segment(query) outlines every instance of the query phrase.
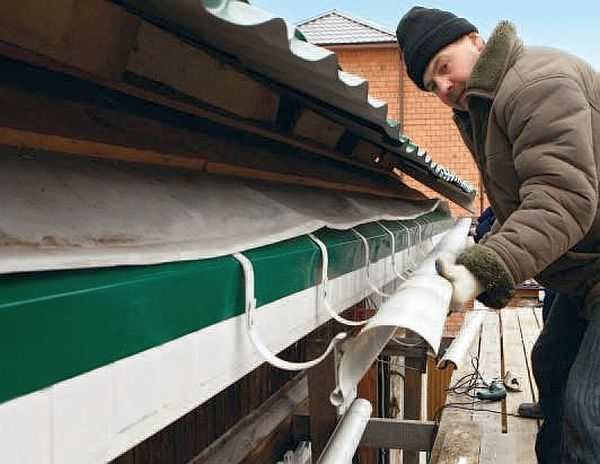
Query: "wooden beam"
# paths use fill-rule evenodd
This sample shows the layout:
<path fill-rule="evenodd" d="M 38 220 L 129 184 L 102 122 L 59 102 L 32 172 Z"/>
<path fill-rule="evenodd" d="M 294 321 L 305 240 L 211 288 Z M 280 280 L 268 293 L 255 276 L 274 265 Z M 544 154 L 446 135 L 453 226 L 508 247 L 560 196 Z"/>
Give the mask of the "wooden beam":
<path fill-rule="evenodd" d="M 400 356 L 412 358 L 416 358 L 425 357 L 429 350 L 429 346 L 425 340 L 420 337 L 396 337 L 401 343 L 392 340 L 384 348 L 381 353 L 382 355 L 391 356 Z M 445 352 L 452 342 L 453 338 L 449 337 L 442 337 L 438 351 L 438 357 Z"/>
<path fill-rule="evenodd" d="M 437 437 L 431 459 L 431 464 L 480 464 L 480 459 L 482 434 L 479 425 L 472 421 L 453 421 L 452 426 L 447 429 Z M 435 449 L 439 442 L 439 450 Z"/>
<path fill-rule="evenodd" d="M 55 69 L 60 69 L 76 75 L 87 74 L 90 79 L 113 88 L 127 89 L 133 93 L 140 92 L 132 86 L 128 86 L 121 81 L 130 52 L 137 54 L 135 40 L 139 26 L 144 23 L 140 18 L 129 13 L 118 5 L 104 0 L 58 0 L 50 6 L 44 6 L 36 0 L 24 0 L 16 9 L 9 3 L 0 8 L 0 37 L 2 52 L 9 56 L 27 57 L 28 62 L 49 64 Z M 302 105 L 319 113 L 332 124 L 338 124 L 381 146 L 388 155 L 381 157 L 383 163 L 355 162 L 363 168 L 378 171 L 392 183 L 396 178 L 389 170 L 390 165 L 399 168 L 417 180 L 447 196 L 467 209 L 474 199 L 458 188 L 439 180 L 410 160 L 393 153 L 395 148 L 381 131 L 340 108 L 330 108 L 319 101 L 240 68 L 239 77 L 245 82 L 256 81 L 250 86 L 269 88 L 268 96 L 263 102 L 259 91 L 249 100 L 255 102 L 257 106 L 248 105 L 242 109 L 253 115 L 271 112 L 274 95 L 296 98 Z M 178 82 L 170 83 L 176 87 L 184 82 L 192 86 L 195 75 L 190 70 L 182 73 L 180 69 L 170 77 Z M 170 52 L 159 55 L 162 70 L 169 69 L 164 63 L 170 59 Z M 219 96 L 230 103 L 231 94 L 226 93 Z M 156 98 L 155 92 L 149 92 L 145 95 L 152 100 Z M 282 135 L 267 129 L 266 132 L 277 138 Z M 296 143 L 306 145 L 305 141 L 290 137 Z M 319 143 L 310 144 L 317 150 L 323 149 Z M 341 157 L 326 151 L 325 156 Z M 245 105 L 240 97 L 240 102 L 231 104 Z M 253 127 L 256 132 L 266 128 Z"/>
<path fill-rule="evenodd" d="M 361 446 L 376 448 L 385 448 L 400 449 L 416 451 L 430 451 L 434 442 L 436 430 L 436 423 L 427 421 L 403 420 L 380 418 L 371 418 L 366 429 L 361 441 Z"/>
<path fill-rule="evenodd" d="M 145 149 L 139 149 L 132 147 L 122 146 L 53 135 L 20 130 L 0 126 L 0 144 L 25 149 L 58 152 L 64 154 L 124 161 L 163 166 L 205 171 L 207 166 L 206 159 L 186 157 Z"/>
<path fill-rule="evenodd" d="M 318 365 L 308 370 L 309 409 L 310 417 L 310 428 L 312 455 L 313 462 L 317 462 L 337 424 L 338 419 L 336 410 L 331 404 L 329 398 L 331 392 L 336 388 L 336 381 L 335 376 L 336 372 L 335 359 L 335 354 L 332 352 L 327 358 Z M 314 342 L 309 342 L 307 346 L 308 357 L 311 359 L 322 352 L 322 343 L 317 340 Z"/>
<path fill-rule="evenodd" d="M 70 15 L 72 9 L 77 10 L 82 3 L 74 0 L 64 0 L 52 5 L 52 15 L 45 14 L 36 0 L 28 0 L 16 23 L 10 24 L 9 33 L 0 36 L 0 53 L 15 58 L 85 78 L 114 89 L 118 89 L 157 102 L 195 114 L 204 113 L 229 125 L 239 123 L 198 107 L 197 103 L 190 104 L 189 99 L 170 95 L 166 97 L 159 92 L 137 88 L 118 79 L 124 68 L 123 60 L 127 58 L 141 20 L 118 6 L 102 0 L 85 0 L 87 7 L 81 8 L 82 12 L 99 11 L 105 12 L 97 18 L 91 16 L 79 21 L 70 21 L 66 19 L 56 27 L 48 27 L 43 24 L 51 16 Z M 447 196 L 465 208 L 470 208 L 473 198 L 459 189 L 436 178 L 409 160 L 393 154 L 394 148 L 388 145 L 385 137 L 380 132 L 351 116 L 325 107 L 320 103 L 270 81 L 269 86 L 280 96 L 299 98 L 302 104 L 317 111 L 333 124 L 339 124 L 369 140 L 381 144 L 390 156 L 386 156 L 384 165 L 345 160 L 345 162 L 378 172 L 392 183 L 399 177 L 388 171 L 388 166 L 396 166 L 417 180 Z M 317 143 L 280 134 L 270 129 L 241 122 L 249 132 L 264 134 L 275 140 L 285 139 L 294 146 L 311 147 L 313 152 L 337 159 L 344 159 Z M 43 36 L 55 30 L 65 30 L 64 36 L 52 35 L 55 43 L 58 37 L 69 37 L 57 51 L 49 50 L 44 44 L 54 42 Z M 77 58 L 67 55 L 72 48 L 84 51 Z M 30 32 L 24 37 L 13 32 L 23 27 Z M 78 23 L 82 31 L 70 31 Z M 12 18 L 11 8 L 3 17 Z M 108 69 L 103 69 L 103 63 L 111 63 Z M 96 27 L 96 23 L 104 25 L 104 29 Z M 86 63 L 83 58 L 91 59 L 91 63 Z M 98 50 L 99 43 L 102 49 Z"/>
<path fill-rule="evenodd" d="M 366 164 L 370 164 L 374 166 L 383 166 L 385 150 L 382 147 L 366 141 L 360 140 L 354 148 L 352 152 L 352 157 L 361 161 Z M 390 170 L 392 166 L 387 165 L 386 169 Z M 389 162 L 389 158 L 384 159 Z"/>
<path fill-rule="evenodd" d="M 426 357 L 429 347 L 426 341 L 420 337 L 397 337 L 398 342 L 391 340 L 384 348 L 381 353 L 382 355 L 389 356 L 398 356 L 414 358 Z"/>
<path fill-rule="evenodd" d="M 174 168 L 202 171 L 213 174 L 260 180 L 277 183 L 289 184 L 360 193 L 368 193 L 382 196 L 382 191 L 378 189 L 346 184 L 298 175 L 289 175 L 215 162 L 210 162 L 205 159 L 188 157 L 153 151 L 76 139 L 18 130 L 4 127 L 0 127 L 0 145 L 4 145 L 18 148 L 54 152 L 68 155 L 125 161 Z M 383 196 L 397 196 L 384 194 Z"/>
<path fill-rule="evenodd" d="M 259 407 L 231 428 L 222 436 L 192 460 L 189 464 L 238 464 L 246 461 L 257 447 L 263 445 L 265 440 L 275 432 L 286 420 L 290 419 L 296 409 L 306 400 L 308 394 L 307 379 L 302 375 L 290 382 Z"/>
<path fill-rule="evenodd" d="M 0 116 L 0 144 L 38 150 L 183 168 L 284 183 L 366 193 L 397 198 L 422 198 L 421 194 L 401 184 L 387 183 L 378 176 L 267 139 L 218 125 L 204 119 L 194 118 L 105 89 L 84 81 L 0 59 L 0 103 L 4 109 Z"/>
<path fill-rule="evenodd" d="M 0 126 L 0 145 L 16 148 L 20 150 L 25 149 L 94 158 L 114 160 L 166 167 L 208 172 L 206 173 L 272 182 L 290 185 L 296 185 L 357 193 L 362 193 L 394 198 L 404 198 L 402 195 L 366 186 L 354 185 L 308 177 L 301 175 L 290 175 L 269 171 L 265 169 L 257 169 L 216 162 L 210 162 L 205 159 L 193 157 L 174 155 L 166 153 L 108 144 L 19 130 Z"/>
<path fill-rule="evenodd" d="M 56 61 L 32 51 L 19 48 L 7 43 L 0 41 L 0 55 L 62 74 L 79 78 L 129 96 L 147 101 L 181 113 L 190 115 L 219 124 L 224 127 L 254 135 L 279 143 L 285 144 L 294 149 L 328 158 L 356 168 L 377 174 L 378 184 L 382 186 L 387 185 L 392 189 L 396 187 L 410 191 L 411 199 L 422 199 L 427 198 L 416 190 L 410 189 L 401 181 L 400 177 L 395 175 L 389 176 L 380 168 L 361 164 L 344 155 L 306 138 L 290 136 L 241 118 L 237 118 L 232 114 L 220 112 L 213 108 L 203 106 L 201 102 L 182 95 L 166 92 L 162 89 L 138 82 L 134 83 L 110 80 L 98 75 L 91 74 L 73 66 Z"/>
<path fill-rule="evenodd" d="M 308 409 L 308 403 L 306 403 L 306 406 L 302 405 L 298 409 L 295 413 L 292 419 L 292 430 L 293 440 L 296 444 L 302 441 L 310 441 L 311 438 L 310 433 L 310 417 Z M 306 408 L 304 411 L 304 407 Z"/>
<path fill-rule="evenodd" d="M 144 21 L 140 26 L 136 38 L 136 47 L 132 49 L 127 66 L 127 71 L 167 86 L 178 91 L 248 119 L 273 122 L 277 113 L 279 98 L 278 94 L 249 76 L 241 73 L 223 61 L 201 49 L 185 42 L 172 34 Z"/>
<path fill-rule="evenodd" d="M 342 125 L 337 124 L 313 111 L 307 110 L 303 110 L 295 124 L 293 130 L 293 134 L 298 137 L 309 139 L 330 148 L 335 148 L 343 134 L 345 129 Z"/>
<path fill-rule="evenodd" d="M 405 364 L 406 368 L 405 372 L 404 393 L 404 419 L 417 420 L 421 420 L 422 384 L 422 370 L 423 358 L 405 358 Z M 419 452 L 412 450 L 403 450 L 403 464 L 419 464 Z"/>
<path fill-rule="evenodd" d="M 0 2 L 0 40 L 44 55 L 61 62 L 106 78 L 119 79 L 124 69 L 137 32 L 141 19 L 131 14 L 112 2 L 100 0 L 54 0 L 50 2 L 42 2 L 38 0 L 22 0 L 18 2 Z"/>

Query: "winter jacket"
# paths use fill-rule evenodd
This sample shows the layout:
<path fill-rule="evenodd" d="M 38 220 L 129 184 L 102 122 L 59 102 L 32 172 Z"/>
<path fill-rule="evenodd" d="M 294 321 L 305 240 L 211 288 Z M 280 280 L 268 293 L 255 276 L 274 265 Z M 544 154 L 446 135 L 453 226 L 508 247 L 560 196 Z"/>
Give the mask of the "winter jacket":
<path fill-rule="evenodd" d="M 569 294 L 586 296 L 586 306 L 600 300 L 600 217 L 598 206 L 600 151 L 600 76 L 587 62 L 555 49 L 523 47 L 511 23 L 502 22 L 496 28 L 481 53 L 466 87 L 467 112 L 455 111 L 455 121 L 481 172 L 485 189 L 498 222 L 483 243 L 470 248 L 456 261 L 470 269 L 487 289 L 480 299 L 490 307 L 505 306 L 513 293 L 515 284 L 534 277 L 545 286 Z"/>

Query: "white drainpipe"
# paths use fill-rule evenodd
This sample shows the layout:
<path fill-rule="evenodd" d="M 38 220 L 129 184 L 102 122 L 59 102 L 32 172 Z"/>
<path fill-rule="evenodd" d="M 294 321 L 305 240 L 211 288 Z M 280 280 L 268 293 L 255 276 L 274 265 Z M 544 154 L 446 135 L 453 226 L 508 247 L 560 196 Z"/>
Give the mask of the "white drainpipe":
<path fill-rule="evenodd" d="M 370 402 L 361 398 L 355 400 L 339 422 L 329 440 L 318 461 L 318 464 L 350 464 L 363 435 L 369 420 L 372 413 L 372 406 Z"/>

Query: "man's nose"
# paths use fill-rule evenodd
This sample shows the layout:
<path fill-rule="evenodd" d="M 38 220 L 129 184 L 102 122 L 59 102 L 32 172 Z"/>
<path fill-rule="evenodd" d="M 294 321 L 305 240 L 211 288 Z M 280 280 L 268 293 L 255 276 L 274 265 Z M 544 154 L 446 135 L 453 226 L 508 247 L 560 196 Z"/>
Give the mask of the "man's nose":
<path fill-rule="evenodd" d="M 453 88 L 453 84 L 451 80 L 446 78 L 440 78 L 437 84 L 440 94 L 444 96 L 448 96 L 451 92 Z"/>

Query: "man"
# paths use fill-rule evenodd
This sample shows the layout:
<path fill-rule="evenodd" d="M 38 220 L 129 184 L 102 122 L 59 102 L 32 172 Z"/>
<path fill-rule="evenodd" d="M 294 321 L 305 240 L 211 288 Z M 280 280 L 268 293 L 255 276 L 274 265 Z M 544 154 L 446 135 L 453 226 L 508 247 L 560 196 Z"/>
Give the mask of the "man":
<path fill-rule="evenodd" d="M 500 22 L 485 44 L 474 25 L 446 11 L 414 7 L 401 19 L 397 31 L 397 37 L 410 78 L 422 90 L 432 92 L 454 110 L 454 119 L 482 175 L 484 186 L 497 220 L 492 230 L 484 240 L 463 252 L 453 264 L 446 259 L 438 262 L 438 271 L 453 284 L 452 305 L 459 305 L 474 296 L 490 307 L 501 308 L 510 300 L 516 284 L 533 277 L 546 286 L 559 292 L 532 354 L 533 367 L 545 419 L 535 443 L 539 463 L 600 463 L 600 297 L 600 215 L 598 209 L 598 167 L 600 163 L 600 76 L 584 61 L 557 50 L 524 47 L 510 22 Z"/>

